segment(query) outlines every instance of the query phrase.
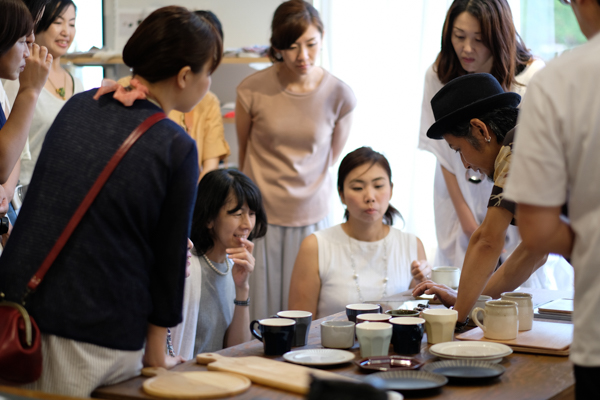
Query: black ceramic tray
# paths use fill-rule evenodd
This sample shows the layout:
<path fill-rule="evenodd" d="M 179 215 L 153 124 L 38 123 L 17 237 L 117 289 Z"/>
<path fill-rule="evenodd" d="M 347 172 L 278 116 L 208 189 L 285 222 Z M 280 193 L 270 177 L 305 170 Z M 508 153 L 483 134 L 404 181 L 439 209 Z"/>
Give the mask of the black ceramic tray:
<path fill-rule="evenodd" d="M 398 391 L 403 393 L 438 389 L 445 385 L 448 381 L 446 377 L 439 374 L 423 371 L 405 371 L 392 371 L 376 373 L 369 376 L 364 381 L 382 390 L 391 390 Z"/>
<path fill-rule="evenodd" d="M 413 370 L 419 368 L 423 363 L 414 359 L 415 358 L 393 355 L 387 356 L 374 356 L 355 361 L 355 363 L 359 368 L 365 372 L 379 372 L 401 370 Z"/>
<path fill-rule="evenodd" d="M 498 364 L 474 360 L 449 360 L 445 361 L 434 362 L 423 366 L 422 371 L 425 371 L 443 375 L 453 380 L 484 380 L 496 378 L 500 376 L 505 372 L 505 368 Z"/>

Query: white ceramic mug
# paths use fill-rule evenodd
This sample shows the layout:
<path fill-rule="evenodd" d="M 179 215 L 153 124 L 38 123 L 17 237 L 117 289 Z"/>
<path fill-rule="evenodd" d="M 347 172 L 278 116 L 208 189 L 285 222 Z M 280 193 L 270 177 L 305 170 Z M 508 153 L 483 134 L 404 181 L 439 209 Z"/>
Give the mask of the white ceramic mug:
<path fill-rule="evenodd" d="M 485 295 L 481 295 L 478 299 L 473 307 L 469 313 L 469 320 L 468 325 L 471 326 L 476 327 L 475 323 L 471 317 L 474 308 L 477 307 L 484 308 L 485 306 L 485 302 L 493 299 L 491 298 L 493 297 Z M 478 317 L 481 322 L 484 323 L 484 314 L 480 312 L 479 314 L 478 312 Z"/>
<path fill-rule="evenodd" d="M 422 312 L 422 316 L 425 320 L 425 331 L 426 329 L 428 343 L 434 344 L 439 343 L 453 341 L 454 333 L 455 328 L 458 316 L 458 312 L 456 310 L 446 309 L 426 309 Z"/>
<path fill-rule="evenodd" d="M 519 331 L 524 331 L 531 330 L 533 326 L 534 313 L 533 308 L 532 295 L 528 293 L 516 292 L 506 292 L 501 294 L 501 299 L 504 300 L 513 301 L 517 303 L 518 311 Z"/>
<path fill-rule="evenodd" d="M 518 333 L 518 318 L 517 303 L 513 301 L 501 300 L 486 301 L 484 309 L 477 307 L 472 311 L 472 317 L 476 325 L 482 329 L 485 337 L 489 339 L 500 340 L 511 340 L 516 338 Z M 484 314 L 485 325 L 479 320 L 478 315 L 480 311 Z"/>
<path fill-rule="evenodd" d="M 374 313 L 368 313 L 366 314 L 360 314 L 356 316 L 356 324 L 358 324 L 366 322 L 388 322 L 392 317 L 392 316 L 388 314 Z"/>
<path fill-rule="evenodd" d="M 355 323 L 351 321 L 325 321 L 321 323 L 321 343 L 323 347 L 338 349 L 346 349 L 354 346 L 355 327 Z"/>
<path fill-rule="evenodd" d="M 432 274 L 431 278 L 434 282 L 445 285 L 451 288 L 456 290 L 458 288 L 460 279 L 460 269 L 456 267 L 446 266 L 439 267 L 434 267 L 432 270 Z"/>
<path fill-rule="evenodd" d="M 356 334 L 360 345 L 361 357 L 365 358 L 375 356 L 387 356 L 389 352 L 389 348 L 392 335 L 392 325 L 388 323 L 377 322 L 357 324 L 356 327 Z"/>

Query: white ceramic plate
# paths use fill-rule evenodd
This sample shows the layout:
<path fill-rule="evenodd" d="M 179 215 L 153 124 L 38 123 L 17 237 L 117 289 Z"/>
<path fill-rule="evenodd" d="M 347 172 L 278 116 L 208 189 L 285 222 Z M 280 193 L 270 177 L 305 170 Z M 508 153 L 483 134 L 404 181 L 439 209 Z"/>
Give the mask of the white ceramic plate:
<path fill-rule="evenodd" d="M 504 357 L 509 355 L 513 352 L 511 348 L 503 344 L 491 342 L 461 341 L 463 342 L 455 341 L 440 343 L 430 346 L 429 350 L 432 354 L 442 358 L 451 359 L 473 359 L 492 362 L 498 362 Z"/>
<path fill-rule="evenodd" d="M 284 354 L 283 357 L 286 361 L 293 363 L 302 365 L 315 366 L 335 365 L 349 362 L 355 359 L 354 354 L 348 351 L 335 349 L 307 349 L 305 350 L 291 351 Z"/>

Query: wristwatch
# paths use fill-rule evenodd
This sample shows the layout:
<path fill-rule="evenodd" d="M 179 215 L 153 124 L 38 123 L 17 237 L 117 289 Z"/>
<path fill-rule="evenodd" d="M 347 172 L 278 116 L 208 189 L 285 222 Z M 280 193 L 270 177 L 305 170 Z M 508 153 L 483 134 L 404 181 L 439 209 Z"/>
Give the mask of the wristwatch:
<path fill-rule="evenodd" d="M 464 322 L 457 321 L 455 327 L 455 332 L 462 332 L 465 328 L 467 325 L 469 321 L 469 317 L 467 317 Z"/>
<path fill-rule="evenodd" d="M 248 299 L 244 301 L 242 301 L 234 299 L 234 304 L 237 306 L 249 306 L 250 304 L 250 299 L 248 296 Z"/>

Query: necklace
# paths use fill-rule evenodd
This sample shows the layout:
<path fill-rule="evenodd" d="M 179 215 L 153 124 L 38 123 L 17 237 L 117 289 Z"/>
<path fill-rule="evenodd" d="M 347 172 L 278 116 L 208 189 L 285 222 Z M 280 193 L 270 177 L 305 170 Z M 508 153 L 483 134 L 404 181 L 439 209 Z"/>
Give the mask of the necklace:
<path fill-rule="evenodd" d="M 385 297 L 387 294 L 388 273 L 387 254 L 387 236 L 383 241 L 383 254 L 382 258 L 385 270 L 383 282 L 383 292 L 381 298 Z M 359 283 L 359 275 L 356 269 L 353 252 L 351 250 L 350 255 L 351 261 L 351 265 L 353 272 L 353 277 L 356 287 L 359 298 L 360 303 L 364 302 Z M 352 250 L 351 239 L 349 235 L 348 235 L 349 246 Z"/>
<path fill-rule="evenodd" d="M 229 262 L 231 262 L 226 256 L 226 266 L 227 268 L 225 272 L 222 272 L 213 265 L 213 264 L 208 258 L 205 254 L 202 254 L 203 257 L 206 261 L 211 269 L 221 276 L 226 276 L 228 273 L 230 269 L 230 265 Z"/>
<path fill-rule="evenodd" d="M 55 90 L 55 92 L 63 99 L 61 100 L 66 100 L 66 86 L 67 78 L 65 73 L 65 77 L 64 86 L 59 88 L 56 87 L 49 77 L 48 76 L 48 81 L 52 86 Z"/>

